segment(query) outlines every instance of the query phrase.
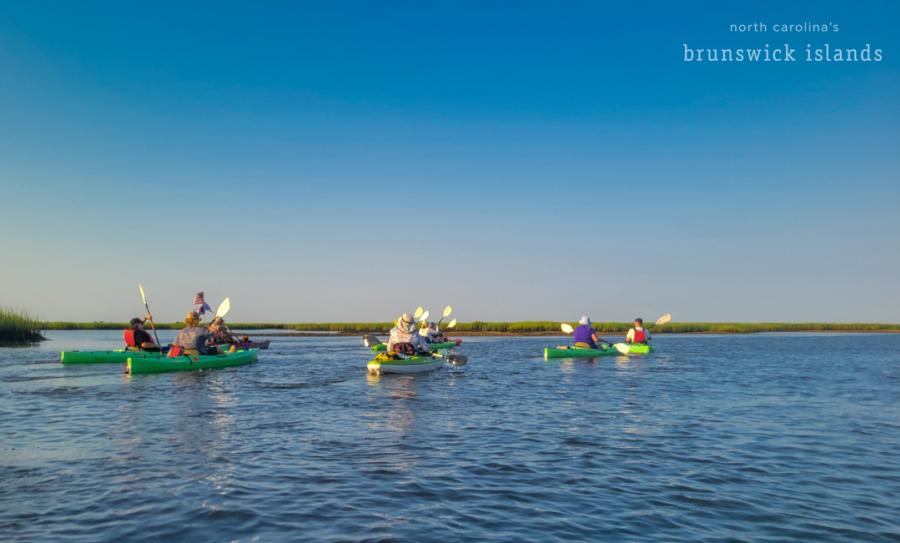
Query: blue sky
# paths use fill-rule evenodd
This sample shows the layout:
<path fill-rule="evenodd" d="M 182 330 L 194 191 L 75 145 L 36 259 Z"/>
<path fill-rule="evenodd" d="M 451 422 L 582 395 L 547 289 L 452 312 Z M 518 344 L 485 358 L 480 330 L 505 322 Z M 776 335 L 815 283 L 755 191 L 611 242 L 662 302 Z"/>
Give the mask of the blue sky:
<path fill-rule="evenodd" d="M 900 9 L 893 2 L 697 3 L 377 2 L 152 4 L 18 2 L 0 6 L 0 235 L 0 304 L 23 308 L 51 320 L 123 320 L 140 310 L 136 283 L 145 283 L 159 319 L 176 320 L 189 308 L 193 292 L 204 289 L 213 302 L 230 295 L 235 320 L 387 320 L 418 305 L 454 305 L 460 319 L 573 319 L 586 312 L 599 321 L 672 312 L 678 320 L 788 320 L 900 322 L 900 157 L 900 75 L 896 26 Z M 696 47 L 755 47 L 786 42 L 801 50 L 806 44 L 882 48 L 884 61 L 866 64 L 685 64 L 681 43 Z M 837 34 L 731 34 L 729 23 L 839 22 Z"/>

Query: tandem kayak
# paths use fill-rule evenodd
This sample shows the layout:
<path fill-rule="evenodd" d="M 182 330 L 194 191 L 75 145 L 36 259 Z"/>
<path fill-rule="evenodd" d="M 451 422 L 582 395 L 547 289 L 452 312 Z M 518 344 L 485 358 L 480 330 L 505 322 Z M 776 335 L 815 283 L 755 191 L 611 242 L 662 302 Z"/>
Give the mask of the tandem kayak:
<path fill-rule="evenodd" d="M 243 365 L 252 363 L 257 361 L 258 349 L 248 349 L 217 355 L 186 355 L 173 358 L 163 357 L 150 358 L 146 357 L 129 357 L 126 362 L 126 374 L 141 374 L 199 370 L 206 369 L 216 369 Z"/>
<path fill-rule="evenodd" d="M 458 339 L 452 341 L 442 342 L 438 342 L 429 344 L 429 350 L 434 351 L 445 349 L 449 349 L 457 346 L 463 341 Z M 387 344 L 383 343 L 378 343 L 370 347 L 373 352 L 381 352 L 386 351 Z"/>
<path fill-rule="evenodd" d="M 555 348 L 545 348 L 544 353 L 545 359 L 558 358 L 593 357 L 620 355 L 647 354 L 653 351 L 653 347 L 646 343 L 636 344 L 617 343 L 611 345 L 607 344 L 605 350 L 603 347 L 596 349 L 563 346 Z"/>
<path fill-rule="evenodd" d="M 159 358 L 165 356 L 159 352 L 141 351 L 130 351 L 122 349 L 111 351 L 63 351 L 60 355 L 61 364 L 86 364 L 109 363 L 125 363 L 128 358 Z"/>

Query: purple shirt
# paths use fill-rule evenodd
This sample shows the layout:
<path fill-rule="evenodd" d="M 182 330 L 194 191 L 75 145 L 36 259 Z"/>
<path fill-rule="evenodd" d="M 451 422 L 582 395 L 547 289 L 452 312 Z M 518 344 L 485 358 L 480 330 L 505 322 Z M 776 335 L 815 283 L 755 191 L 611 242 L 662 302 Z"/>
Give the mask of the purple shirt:
<path fill-rule="evenodd" d="M 592 337 L 595 332 L 591 325 L 579 325 L 574 331 L 573 338 L 574 342 L 580 342 L 588 344 L 593 348 L 598 348 L 594 341 Z"/>

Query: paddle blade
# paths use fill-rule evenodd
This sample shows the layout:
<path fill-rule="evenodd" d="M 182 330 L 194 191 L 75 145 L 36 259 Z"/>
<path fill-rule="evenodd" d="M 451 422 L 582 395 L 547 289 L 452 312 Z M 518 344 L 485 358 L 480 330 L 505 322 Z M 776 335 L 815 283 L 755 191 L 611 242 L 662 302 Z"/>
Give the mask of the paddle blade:
<path fill-rule="evenodd" d="M 655 321 L 655 325 L 662 325 L 667 323 L 672 320 L 672 315 L 670 314 L 665 314 Z"/>
<path fill-rule="evenodd" d="M 562 332 L 566 334 L 571 334 L 574 332 L 574 328 L 568 323 L 561 323 L 560 327 Z"/>
<path fill-rule="evenodd" d="M 457 319 L 454 318 L 454 319 L 449 322 L 447 326 L 448 329 L 451 328 L 455 327 L 457 323 Z"/>
<path fill-rule="evenodd" d="M 430 312 L 426 310 L 421 315 L 418 320 L 421 322 L 423 322 L 427 321 L 430 315 Z"/>
<path fill-rule="evenodd" d="M 140 283 L 139 285 L 139 289 L 142 300 L 143 305 L 147 305 L 147 302 L 145 292 L 143 287 Z"/>
<path fill-rule="evenodd" d="M 465 355 L 457 354 L 449 354 L 445 356 L 445 360 L 450 364 L 456 367 L 464 366 L 467 362 L 467 358 Z"/>
<path fill-rule="evenodd" d="M 453 308 L 449 305 L 444 308 L 443 314 L 442 314 L 444 318 L 449 317 L 453 310 Z"/>
<path fill-rule="evenodd" d="M 371 334 L 368 334 L 363 337 L 363 342 L 364 346 L 370 348 L 382 342 L 375 336 Z"/>
<path fill-rule="evenodd" d="M 416 310 L 414 314 L 414 318 L 417 319 L 421 316 L 424 310 L 422 306 L 419 306 Z"/>
<path fill-rule="evenodd" d="M 223 318 L 230 310 L 230 298 L 226 297 L 221 303 L 218 308 L 215 315 L 216 318 Z"/>
<path fill-rule="evenodd" d="M 613 345 L 618 352 L 624 355 L 630 354 L 629 353 L 630 348 L 628 344 L 622 343 L 617 343 Z"/>

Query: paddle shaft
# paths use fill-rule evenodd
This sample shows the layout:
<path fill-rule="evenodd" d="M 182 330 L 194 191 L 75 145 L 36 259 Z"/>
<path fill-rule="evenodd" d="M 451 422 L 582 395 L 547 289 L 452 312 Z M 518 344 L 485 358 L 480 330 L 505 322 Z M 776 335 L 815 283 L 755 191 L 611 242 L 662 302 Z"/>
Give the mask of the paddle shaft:
<path fill-rule="evenodd" d="M 151 317 L 149 320 L 154 336 L 157 346 L 162 347 L 158 337 L 154 322 Z M 151 311 L 149 310 L 149 306 L 145 299 L 144 304 L 148 315 L 152 315 Z"/>

